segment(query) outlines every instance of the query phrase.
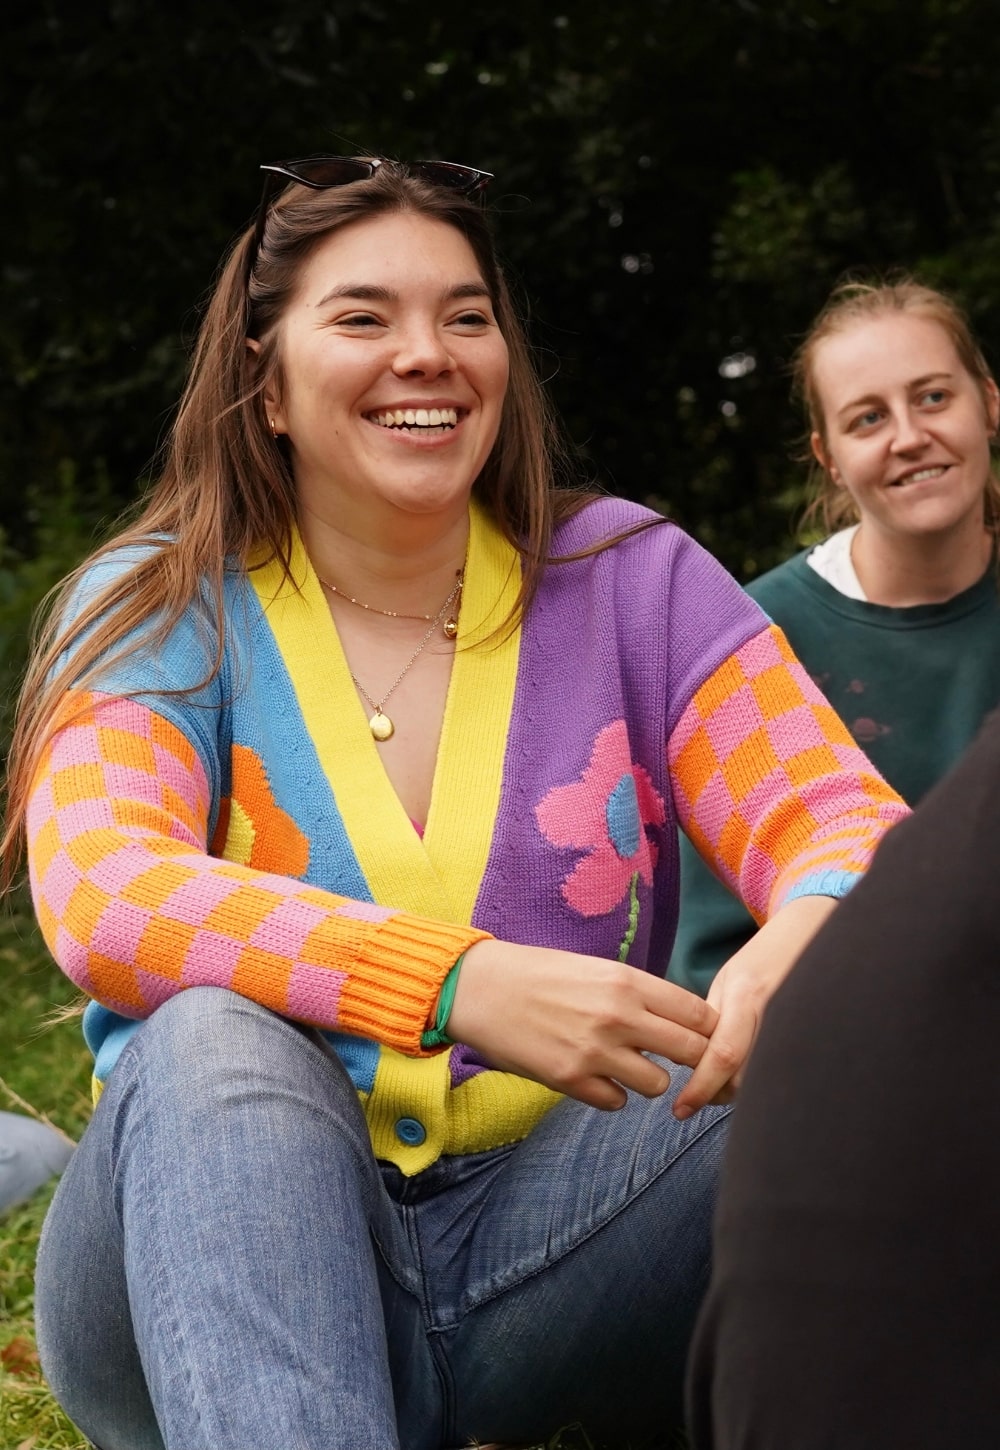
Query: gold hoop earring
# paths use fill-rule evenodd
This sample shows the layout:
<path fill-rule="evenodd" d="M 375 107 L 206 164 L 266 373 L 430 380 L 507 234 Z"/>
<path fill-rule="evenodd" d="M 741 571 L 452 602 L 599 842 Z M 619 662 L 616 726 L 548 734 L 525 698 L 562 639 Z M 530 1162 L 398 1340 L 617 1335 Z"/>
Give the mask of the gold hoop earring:
<path fill-rule="evenodd" d="M 273 417 L 268 418 L 272 438 L 276 440 L 278 436 L 275 425 L 275 421 Z"/>

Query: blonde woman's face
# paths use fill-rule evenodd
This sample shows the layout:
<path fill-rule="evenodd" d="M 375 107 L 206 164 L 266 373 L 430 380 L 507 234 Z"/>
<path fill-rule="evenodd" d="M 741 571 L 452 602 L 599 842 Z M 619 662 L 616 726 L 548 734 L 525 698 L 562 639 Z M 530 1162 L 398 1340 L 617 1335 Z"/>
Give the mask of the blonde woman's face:
<path fill-rule="evenodd" d="M 985 387 L 964 368 L 950 336 L 939 323 L 915 314 L 891 313 L 854 323 L 822 340 L 813 356 L 813 376 L 825 432 L 812 434 L 812 450 L 837 486 L 849 492 L 863 524 L 890 535 L 944 534 L 982 520 L 984 495 L 990 468 L 990 436 L 996 431 L 999 405 L 996 385 L 992 381 Z"/>

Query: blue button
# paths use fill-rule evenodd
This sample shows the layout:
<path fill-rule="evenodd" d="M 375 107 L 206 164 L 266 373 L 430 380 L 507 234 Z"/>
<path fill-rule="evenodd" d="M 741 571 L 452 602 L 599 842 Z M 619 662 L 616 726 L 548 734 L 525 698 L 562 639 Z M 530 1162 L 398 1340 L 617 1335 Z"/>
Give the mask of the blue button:
<path fill-rule="evenodd" d="M 411 1146 L 418 1146 L 426 1140 L 426 1131 L 423 1125 L 416 1119 L 404 1117 L 396 1121 L 395 1132 L 398 1138 L 404 1143 Z"/>

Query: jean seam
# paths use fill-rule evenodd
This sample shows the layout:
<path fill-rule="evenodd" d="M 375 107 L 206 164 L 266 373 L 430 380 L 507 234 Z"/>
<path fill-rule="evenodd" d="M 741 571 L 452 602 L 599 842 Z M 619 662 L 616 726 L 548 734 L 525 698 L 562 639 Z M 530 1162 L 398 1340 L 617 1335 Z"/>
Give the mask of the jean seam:
<path fill-rule="evenodd" d="M 186 1351 L 185 1341 L 171 1296 L 163 1287 L 163 1265 L 161 1253 L 158 1246 L 151 1265 L 152 1271 L 150 1278 L 155 1287 L 155 1297 L 165 1310 L 162 1319 L 164 1330 L 170 1337 L 175 1350 L 175 1364 L 179 1361 L 182 1367 L 191 1407 L 197 1419 L 198 1428 L 205 1438 L 206 1428 L 191 1372 L 190 1357 Z M 147 1160 L 143 1156 L 140 1180 L 140 1190 L 145 1201 L 143 1210 L 152 1197 L 147 1180 L 148 1167 Z M 140 1113 L 140 1122 L 144 1117 L 142 1072 L 133 1071 L 134 1088 Z M 161 1436 L 164 1429 L 160 1426 Z"/>
<path fill-rule="evenodd" d="M 441 1396 L 441 1422 L 443 1442 L 453 1442 L 456 1432 L 457 1398 L 454 1378 L 443 1341 L 442 1336 L 428 1326 L 427 1339 L 432 1361 L 439 1381 Z"/>
<path fill-rule="evenodd" d="M 418 1216 L 414 1209 L 407 1205 L 402 1205 L 402 1211 L 408 1239 L 417 1267 L 421 1289 L 421 1315 L 432 1361 L 438 1378 L 441 1397 L 441 1425 L 446 1438 L 451 1438 L 456 1407 L 456 1401 L 454 1381 L 447 1358 L 435 1337 L 431 1315 L 431 1299 L 420 1237 Z"/>
<path fill-rule="evenodd" d="M 473 1303 L 458 1309 L 456 1319 L 431 1325 L 431 1333 L 437 1335 L 449 1333 L 459 1328 L 467 1317 L 481 1308 L 553 1268 L 612 1224 L 624 1212 L 664 1176 L 692 1148 L 726 1119 L 731 1111 L 730 1107 L 703 1125 L 699 1132 L 691 1137 L 653 1174 L 635 1191 L 626 1198 L 606 1217 L 582 1234 L 564 1249 L 542 1263 L 487 1291 Z"/>

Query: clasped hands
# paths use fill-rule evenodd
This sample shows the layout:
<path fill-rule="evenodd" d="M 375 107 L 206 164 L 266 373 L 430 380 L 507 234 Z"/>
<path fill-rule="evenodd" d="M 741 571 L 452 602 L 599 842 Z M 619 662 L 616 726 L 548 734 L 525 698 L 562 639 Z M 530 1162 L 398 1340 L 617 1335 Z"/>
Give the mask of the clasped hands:
<path fill-rule="evenodd" d="M 627 965 L 557 949 L 525 946 L 496 940 L 479 941 L 466 952 L 448 1025 L 449 1035 L 478 1049 L 495 1067 L 527 1077 L 598 1108 L 614 1110 L 624 1105 L 629 1090 L 654 1098 L 669 1087 L 669 1072 L 646 1054 L 654 1054 L 694 1069 L 673 1106 L 675 1116 L 684 1120 L 706 1104 L 728 1102 L 735 1093 L 769 997 L 836 904 L 826 897 L 802 897 L 782 908 L 717 974 L 707 1001 L 678 986 Z"/>

